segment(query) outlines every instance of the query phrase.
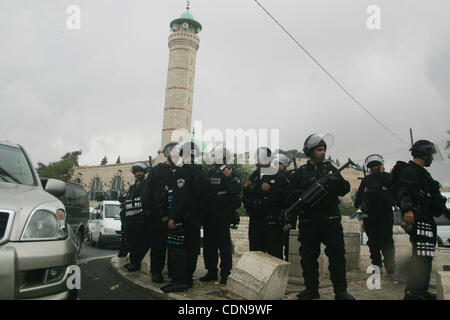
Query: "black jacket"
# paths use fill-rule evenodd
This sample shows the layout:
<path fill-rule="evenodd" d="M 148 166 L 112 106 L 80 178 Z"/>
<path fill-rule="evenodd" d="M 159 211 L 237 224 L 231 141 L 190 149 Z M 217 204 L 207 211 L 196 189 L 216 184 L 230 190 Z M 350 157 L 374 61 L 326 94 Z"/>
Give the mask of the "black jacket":
<path fill-rule="evenodd" d="M 254 220 L 265 220 L 270 222 L 275 221 L 280 221 L 281 217 L 281 212 L 286 206 L 286 201 L 288 193 L 288 181 L 284 175 L 278 171 L 275 175 L 261 175 L 260 169 L 257 169 L 250 175 L 249 180 L 251 183 L 248 187 L 244 189 L 243 198 L 244 205 L 250 217 Z M 270 188 L 269 192 L 264 192 L 261 187 L 264 182 L 270 184 Z"/>
<path fill-rule="evenodd" d="M 362 180 L 359 188 L 356 194 L 355 201 L 355 207 L 358 208 L 362 205 L 362 211 L 370 215 L 374 215 L 387 214 L 392 216 L 392 207 L 394 203 L 393 197 L 394 196 L 391 190 L 392 176 L 388 173 L 382 172 L 384 173 L 373 173 L 369 175 Z"/>
<path fill-rule="evenodd" d="M 121 196 L 118 200 L 122 203 L 121 206 L 122 210 L 121 211 L 121 217 L 126 216 L 143 215 L 144 213 L 142 202 L 143 194 L 143 189 L 145 184 L 145 180 L 139 184 L 136 182 L 130 186 L 129 190 L 126 194 Z"/>
<path fill-rule="evenodd" d="M 394 184 L 396 192 L 396 197 L 400 205 L 401 211 L 403 213 L 412 210 L 417 218 L 424 217 L 426 218 L 437 217 L 444 213 L 446 209 L 445 204 L 445 197 L 442 197 L 439 190 L 439 183 L 433 179 L 426 169 L 411 161 L 406 165 L 395 175 Z"/>
<path fill-rule="evenodd" d="M 293 177 L 291 184 L 291 187 L 296 195 L 297 199 L 317 180 L 323 177 L 328 180 L 325 186 L 328 193 L 314 208 L 308 208 L 304 213 L 304 218 L 322 217 L 341 216 L 338 207 L 340 202 L 338 198 L 340 196 L 345 196 L 350 190 L 350 184 L 338 173 L 338 169 L 333 166 L 330 162 L 323 162 L 316 167 L 309 162 L 300 167 Z"/>
<path fill-rule="evenodd" d="M 241 206 L 241 182 L 240 177 L 237 171 L 233 169 L 232 170 L 231 176 L 227 177 L 223 174 L 223 170 L 228 167 L 224 165 L 219 168 L 213 167 L 208 171 L 207 176 L 208 182 L 206 207 L 208 212 L 223 211 L 231 212 L 237 209 Z"/>
<path fill-rule="evenodd" d="M 192 224 L 198 226 L 203 222 L 205 207 L 205 201 L 207 181 L 205 173 L 200 165 L 192 164 L 185 164 L 181 167 L 176 167 L 173 173 L 172 180 L 169 190 L 169 219 L 173 219 L 176 221 L 187 221 Z"/>
<path fill-rule="evenodd" d="M 173 173 L 176 167 L 172 165 L 168 165 L 165 163 L 160 163 L 152 168 L 149 175 L 146 180 L 143 190 L 143 203 L 144 211 L 148 214 L 161 217 L 168 216 L 168 203 L 167 199 L 169 186 L 172 182 Z"/>

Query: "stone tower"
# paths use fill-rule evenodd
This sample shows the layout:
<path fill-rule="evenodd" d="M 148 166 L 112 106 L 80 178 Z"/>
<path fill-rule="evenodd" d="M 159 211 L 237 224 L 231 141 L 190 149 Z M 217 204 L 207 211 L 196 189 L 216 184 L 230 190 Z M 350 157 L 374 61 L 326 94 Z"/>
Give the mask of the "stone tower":
<path fill-rule="evenodd" d="M 191 130 L 191 122 L 193 99 L 196 58 L 196 54 L 200 44 L 200 40 L 197 35 L 202 29 L 201 24 L 194 19 L 189 9 L 189 2 L 188 0 L 186 11 L 181 16 L 170 23 L 170 33 L 168 41 L 169 51 L 169 60 L 164 111 L 161 145 L 161 153 L 166 144 L 172 141 L 172 133 L 176 130 L 185 130 L 189 134 Z M 158 157 L 157 162 L 162 161 L 162 153 Z"/>

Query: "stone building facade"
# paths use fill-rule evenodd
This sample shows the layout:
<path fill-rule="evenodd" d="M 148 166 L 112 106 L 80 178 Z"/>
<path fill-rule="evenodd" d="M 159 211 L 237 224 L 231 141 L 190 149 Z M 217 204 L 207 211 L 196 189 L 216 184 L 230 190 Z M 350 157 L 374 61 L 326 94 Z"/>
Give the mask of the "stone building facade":
<path fill-rule="evenodd" d="M 90 200 L 94 201 L 98 199 L 98 195 L 108 195 L 114 198 L 117 194 L 117 192 L 126 191 L 134 182 L 134 177 L 131 171 L 132 165 L 137 162 L 143 162 L 148 165 L 150 161 L 138 161 L 119 164 L 111 164 L 96 166 L 88 166 L 76 168 L 74 170 L 71 181 L 80 185 L 88 192 L 90 193 Z"/>

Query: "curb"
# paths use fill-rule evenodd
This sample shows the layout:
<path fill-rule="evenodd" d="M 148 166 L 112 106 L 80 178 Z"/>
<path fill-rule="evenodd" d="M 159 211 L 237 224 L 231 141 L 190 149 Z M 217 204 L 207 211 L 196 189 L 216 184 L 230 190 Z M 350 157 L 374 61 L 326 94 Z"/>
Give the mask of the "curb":
<path fill-rule="evenodd" d="M 113 271 L 119 276 L 127 283 L 133 287 L 147 294 L 151 297 L 155 299 L 162 300 L 192 300 L 182 296 L 172 293 L 165 293 L 158 287 L 150 285 L 132 277 L 130 277 L 129 273 L 122 268 L 120 262 L 120 258 L 114 256 L 110 261 L 110 265 Z"/>

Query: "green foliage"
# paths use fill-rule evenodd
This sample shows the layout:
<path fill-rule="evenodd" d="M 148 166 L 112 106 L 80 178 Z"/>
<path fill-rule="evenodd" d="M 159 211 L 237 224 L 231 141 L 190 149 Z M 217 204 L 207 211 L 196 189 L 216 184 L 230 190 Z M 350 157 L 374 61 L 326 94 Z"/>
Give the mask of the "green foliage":
<path fill-rule="evenodd" d="M 106 156 L 102 159 L 101 164 L 102 165 L 106 165 L 108 162 L 108 160 Z"/>
<path fill-rule="evenodd" d="M 69 181 L 73 174 L 73 168 L 79 166 L 78 162 L 78 158 L 82 153 L 81 149 L 73 152 L 69 152 L 62 156 L 60 161 L 52 162 L 46 165 L 41 162 L 36 163 L 38 166 L 37 171 L 39 175 L 51 178 L 59 179 L 65 181 Z"/>

